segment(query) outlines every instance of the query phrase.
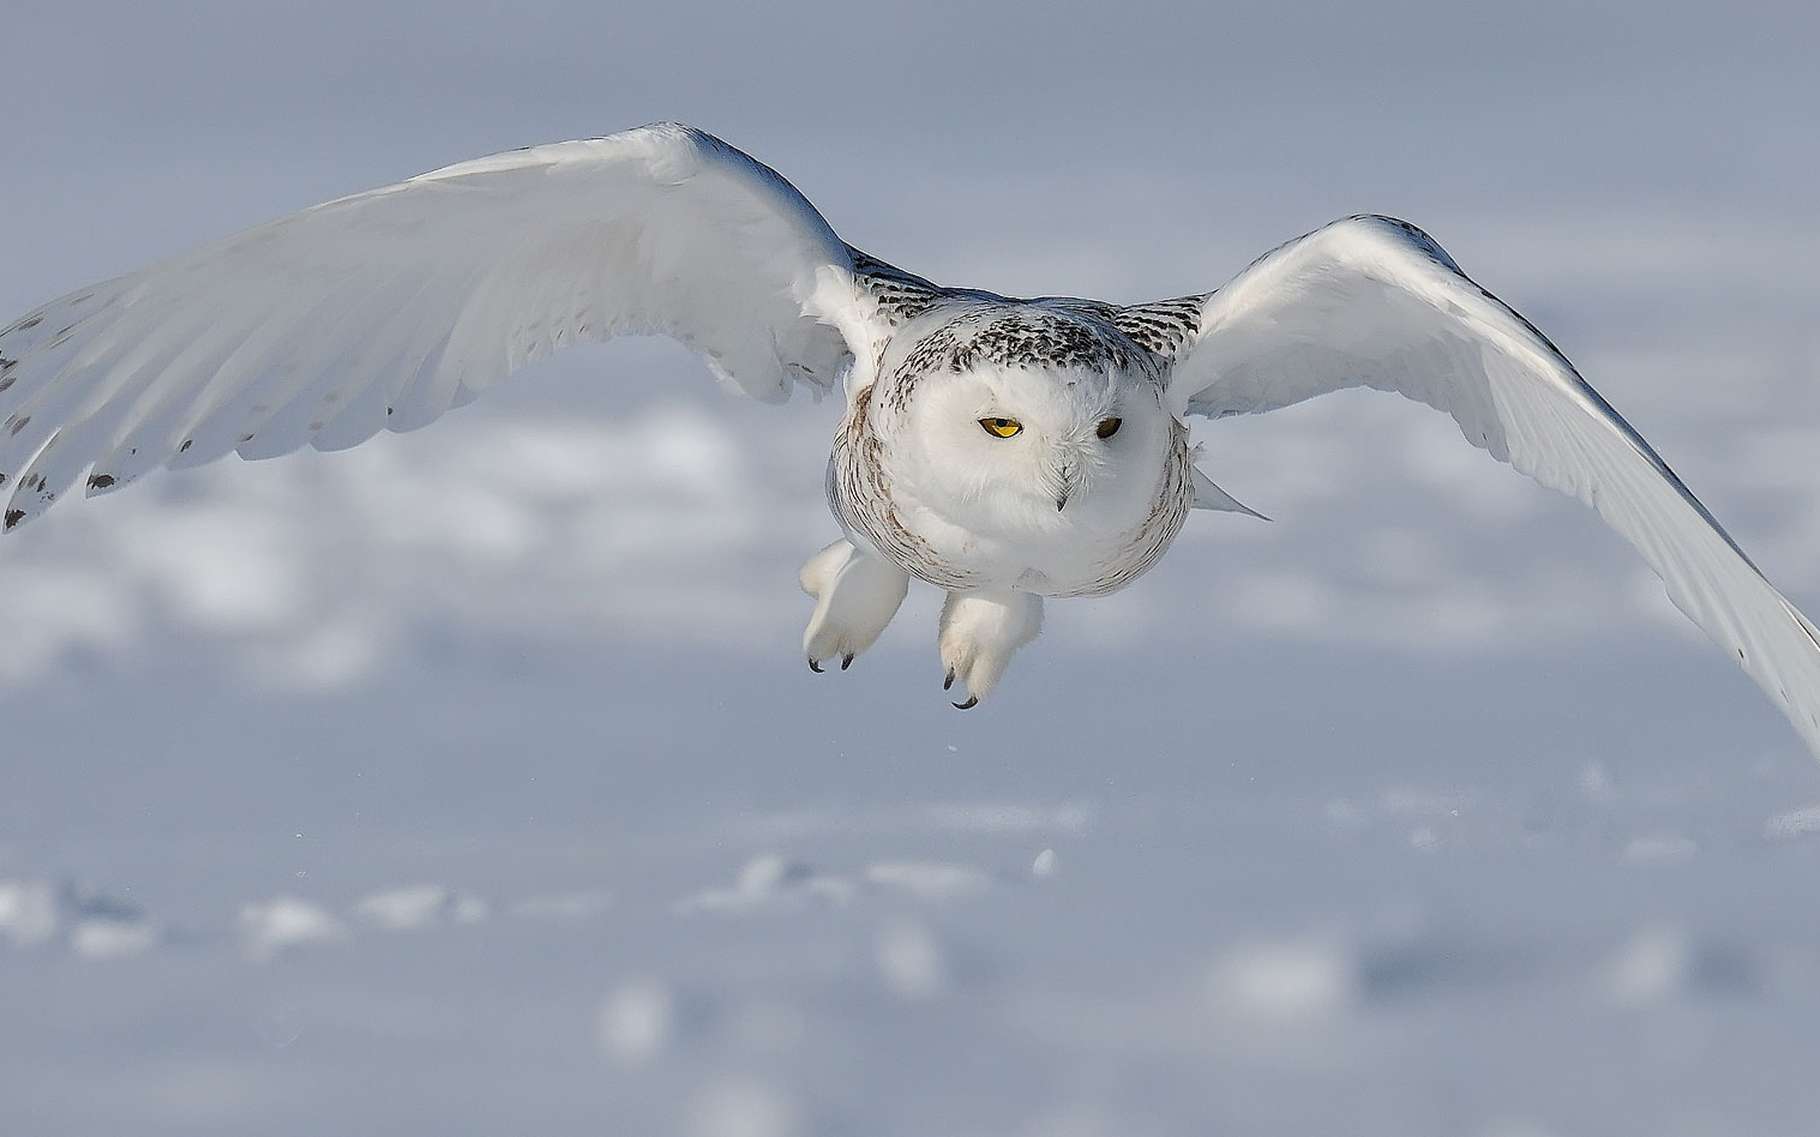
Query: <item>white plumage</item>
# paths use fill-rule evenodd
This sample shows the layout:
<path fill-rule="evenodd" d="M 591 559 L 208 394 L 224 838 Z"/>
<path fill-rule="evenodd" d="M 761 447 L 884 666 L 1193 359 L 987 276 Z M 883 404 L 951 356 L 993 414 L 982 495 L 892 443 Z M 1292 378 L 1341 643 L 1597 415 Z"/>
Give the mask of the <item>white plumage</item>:
<path fill-rule="evenodd" d="M 829 463 L 829 502 L 845 536 L 804 565 L 802 585 L 818 601 L 803 643 L 811 665 L 864 652 L 894 615 L 912 576 L 948 590 L 939 644 L 949 683 L 964 682 L 973 706 L 1042 625 L 1042 596 L 1100 594 L 1129 584 L 1165 551 L 1194 507 L 1250 512 L 1192 467 L 1186 418 L 1268 411 L 1349 386 L 1393 391 L 1452 414 L 1471 443 L 1594 508 L 1663 577 L 1672 600 L 1766 690 L 1820 754 L 1820 632 L 1767 582 L 1675 475 L 1536 329 L 1470 280 L 1420 229 L 1385 217 L 1349 217 L 1274 250 L 1215 293 L 1129 307 L 1068 298 L 1022 300 L 935 285 L 847 247 L 801 194 L 775 173 L 710 135 L 670 124 L 496 155 L 325 204 L 49 303 L 0 331 L 0 485 L 8 489 L 7 530 L 41 513 L 80 482 L 90 494 L 114 491 L 157 467 L 352 446 L 382 429 L 413 430 L 567 342 L 659 333 L 696 347 L 721 379 L 752 397 L 781 402 L 798 383 L 822 393 L 842 385 L 848 411 Z"/>
<path fill-rule="evenodd" d="M 796 381 L 831 387 L 847 354 L 839 334 L 800 313 L 820 267 L 845 263 L 846 250 L 818 214 L 777 175 L 701 132 L 664 125 L 600 139 L 546 145 L 470 162 L 312 208 L 174 259 L 56 300 L 0 333 L 0 473 L 15 481 L 6 523 L 13 527 L 50 507 L 91 464 L 90 491 L 115 490 L 156 467 L 200 465 L 233 450 L 248 458 L 272 457 L 311 444 L 325 450 L 353 446 L 383 428 L 404 431 L 425 425 L 521 366 L 571 341 L 647 332 L 672 336 L 702 351 L 716 371 L 756 398 L 781 401 Z"/>

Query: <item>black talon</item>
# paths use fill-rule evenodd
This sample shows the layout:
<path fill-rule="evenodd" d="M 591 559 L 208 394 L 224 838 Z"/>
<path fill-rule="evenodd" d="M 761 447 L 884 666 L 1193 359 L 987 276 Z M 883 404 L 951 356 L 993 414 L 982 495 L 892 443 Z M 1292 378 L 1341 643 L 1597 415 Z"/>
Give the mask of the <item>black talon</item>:
<path fill-rule="evenodd" d="M 851 665 L 855 657 L 851 652 L 843 656 L 841 664 L 841 670 L 846 671 Z"/>
<path fill-rule="evenodd" d="M 816 659 L 808 659 L 807 664 L 810 670 L 815 673 L 820 674 L 823 670 Z"/>
<path fill-rule="evenodd" d="M 952 688 L 956 678 L 955 672 L 951 670 L 947 672 L 943 687 L 944 691 Z"/>
<path fill-rule="evenodd" d="M 966 702 L 952 704 L 955 708 L 963 711 L 971 709 L 977 705 L 979 701 L 978 696 L 972 696 Z"/>

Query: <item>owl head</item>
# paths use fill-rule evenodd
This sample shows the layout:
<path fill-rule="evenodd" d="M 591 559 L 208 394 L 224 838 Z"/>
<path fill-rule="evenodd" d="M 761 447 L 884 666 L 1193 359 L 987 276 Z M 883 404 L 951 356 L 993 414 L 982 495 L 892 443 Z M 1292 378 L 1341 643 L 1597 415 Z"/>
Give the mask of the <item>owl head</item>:
<path fill-rule="evenodd" d="M 1152 509 L 1171 448 L 1178 444 L 1176 422 L 1163 404 L 1161 386 L 1118 333 L 1077 316 L 1038 309 L 1001 310 L 988 320 L 959 319 L 929 330 L 905 354 L 890 458 L 894 477 L 926 507 L 975 532 L 1000 535 L 1118 533 L 1141 523 Z"/>

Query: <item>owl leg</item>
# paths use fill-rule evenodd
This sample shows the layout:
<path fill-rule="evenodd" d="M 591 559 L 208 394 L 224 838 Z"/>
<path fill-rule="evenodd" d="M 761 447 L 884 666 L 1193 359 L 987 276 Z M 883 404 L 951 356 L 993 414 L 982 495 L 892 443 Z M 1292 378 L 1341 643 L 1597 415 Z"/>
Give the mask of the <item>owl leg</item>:
<path fill-rule="evenodd" d="M 969 697 L 955 707 L 970 710 L 995 687 L 1016 650 L 1033 640 L 1042 628 L 1042 597 L 1028 592 L 1005 591 L 949 592 L 942 610 L 938 643 L 946 674 L 945 688 L 950 688 L 958 677 L 965 685 Z"/>
<path fill-rule="evenodd" d="M 805 563 L 798 576 L 804 592 L 817 600 L 814 612 L 804 634 L 804 650 L 810 669 L 820 673 L 822 660 L 839 656 L 844 671 L 857 655 L 872 645 L 896 613 L 907 592 L 909 577 L 893 564 L 863 552 L 843 538 L 825 548 Z"/>

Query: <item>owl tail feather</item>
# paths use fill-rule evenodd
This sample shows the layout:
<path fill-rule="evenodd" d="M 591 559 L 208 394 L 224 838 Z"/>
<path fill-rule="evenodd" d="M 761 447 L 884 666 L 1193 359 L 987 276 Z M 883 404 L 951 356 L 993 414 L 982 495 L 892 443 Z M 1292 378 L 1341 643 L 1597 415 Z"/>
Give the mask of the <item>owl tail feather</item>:
<path fill-rule="evenodd" d="M 1195 467 L 1192 472 L 1194 494 L 1193 507 L 1199 509 L 1233 512 L 1269 522 L 1270 518 L 1238 501 Z"/>

